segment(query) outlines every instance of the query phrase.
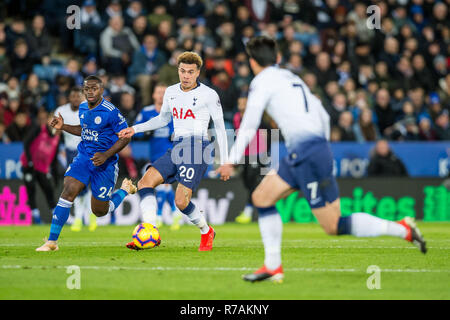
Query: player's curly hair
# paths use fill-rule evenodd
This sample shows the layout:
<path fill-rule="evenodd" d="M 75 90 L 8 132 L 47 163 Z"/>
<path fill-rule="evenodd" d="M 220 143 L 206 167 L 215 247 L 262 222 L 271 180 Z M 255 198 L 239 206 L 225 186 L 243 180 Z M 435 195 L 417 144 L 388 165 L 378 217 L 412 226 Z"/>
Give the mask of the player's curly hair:
<path fill-rule="evenodd" d="M 177 60 L 177 63 L 178 67 L 181 63 L 188 64 L 196 64 L 198 69 L 199 69 L 202 67 L 203 63 L 203 61 L 199 54 L 198 54 L 195 52 L 190 51 L 186 51 L 179 56 Z"/>

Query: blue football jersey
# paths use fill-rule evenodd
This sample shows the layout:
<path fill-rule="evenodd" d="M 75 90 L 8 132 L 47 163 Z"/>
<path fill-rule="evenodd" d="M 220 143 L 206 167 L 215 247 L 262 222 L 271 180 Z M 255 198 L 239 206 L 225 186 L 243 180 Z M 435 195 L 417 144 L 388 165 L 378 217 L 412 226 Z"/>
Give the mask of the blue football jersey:
<path fill-rule="evenodd" d="M 121 115 L 119 110 L 112 104 L 104 99 L 96 108 L 89 109 L 87 101 L 80 104 L 79 109 L 80 124 L 82 129 L 81 135 L 82 141 L 79 143 L 78 148 L 79 153 L 90 158 L 97 152 L 104 152 L 111 148 L 118 140 L 117 133 L 127 127 L 126 119 Z M 118 159 L 118 155 L 116 154 L 108 159 L 104 164 L 116 163 Z"/>
<path fill-rule="evenodd" d="M 173 127 L 173 120 L 169 124 L 161 128 L 154 130 L 149 140 L 150 148 L 150 161 L 153 162 L 162 156 L 168 149 L 172 147 L 171 136 L 174 130 Z M 136 119 L 135 124 L 139 124 L 147 121 L 159 115 L 154 106 L 155 105 L 151 105 L 143 108 L 139 114 Z M 138 133 L 135 137 L 140 137 L 144 136 L 144 133 Z"/>

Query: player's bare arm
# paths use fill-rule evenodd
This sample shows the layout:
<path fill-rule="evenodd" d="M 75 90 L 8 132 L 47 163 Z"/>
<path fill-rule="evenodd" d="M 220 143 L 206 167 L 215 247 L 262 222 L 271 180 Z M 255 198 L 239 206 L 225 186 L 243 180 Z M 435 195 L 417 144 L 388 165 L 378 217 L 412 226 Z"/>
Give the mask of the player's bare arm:
<path fill-rule="evenodd" d="M 74 135 L 79 136 L 81 136 L 81 126 L 79 125 L 68 125 L 64 123 L 64 120 L 60 113 L 57 117 L 56 114 L 51 121 L 50 126 L 58 130 L 62 130 Z"/>
<path fill-rule="evenodd" d="M 95 166 L 99 166 L 106 162 L 107 159 L 116 154 L 120 152 L 131 140 L 131 138 L 120 138 L 111 148 L 104 152 L 99 152 L 95 153 L 91 159 L 93 163 Z"/>

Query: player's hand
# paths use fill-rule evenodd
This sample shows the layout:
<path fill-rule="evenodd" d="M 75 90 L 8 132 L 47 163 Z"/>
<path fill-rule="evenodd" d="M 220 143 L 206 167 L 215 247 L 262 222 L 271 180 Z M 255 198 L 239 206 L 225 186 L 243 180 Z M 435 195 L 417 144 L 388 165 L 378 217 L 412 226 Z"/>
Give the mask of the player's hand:
<path fill-rule="evenodd" d="M 54 116 L 52 120 L 51 121 L 50 126 L 58 130 L 62 130 L 62 128 L 64 124 L 64 120 L 60 113 L 58 113 L 58 116 Z"/>
<path fill-rule="evenodd" d="M 225 165 L 221 165 L 216 171 L 217 174 L 220 174 L 220 179 L 224 181 L 230 180 L 229 179 L 232 174 L 234 170 L 233 165 L 229 164 L 223 164 Z"/>
<path fill-rule="evenodd" d="M 132 127 L 127 127 L 129 128 L 122 129 L 118 134 L 118 136 L 120 139 L 125 138 L 131 138 L 135 133 L 134 128 Z"/>
<path fill-rule="evenodd" d="M 103 164 L 108 158 L 105 154 L 101 152 L 98 152 L 94 154 L 92 158 L 89 159 L 93 162 L 93 163 L 95 166 L 99 166 Z"/>

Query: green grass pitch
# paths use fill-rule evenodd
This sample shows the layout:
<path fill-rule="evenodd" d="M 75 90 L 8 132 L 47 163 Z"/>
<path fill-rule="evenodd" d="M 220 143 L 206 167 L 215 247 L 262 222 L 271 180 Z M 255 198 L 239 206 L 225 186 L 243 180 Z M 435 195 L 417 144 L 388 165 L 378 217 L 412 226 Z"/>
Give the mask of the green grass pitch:
<path fill-rule="evenodd" d="M 130 240 L 133 227 L 104 226 L 91 233 L 86 228 L 78 233 L 72 232 L 68 226 L 64 228 L 59 242 L 60 250 L 56 252 L 34 252 L 35 248 L 42 244 L 42 239 L 49 233 L 49 226 L 15 227 L 0 227 L 0 299 L 211 299 L 407 299 L 450 299 L 450 223 L 421 223 L 419 226 L 427 241 L 429 252 L 424 256 L 417 248 L 403 240 L 388 237 L 374 238 L 334 237 L 326 235 L 317 224 L 284 224 L 282 257 L 286 280 L 281 284 L 268 283 L 247 283 L 241 280 L 241 275 L 261 266 L 263 262 L 263 249 L 257 224 L 242 225 L 230 224 L 215 227 L 217 234 L 212 252 L 197 252 L 200 236 L 198 230 L 192 226 L 184 226 L 178 231 L 171 231 L 165 226 L 161 227 L 162 245 L 158 248 L 140 251 L 131 251 L 123 245 Z M 67 273 L 67 267 L 72 265 L 80 266 L 80 289 L 68 289 L 67 280 L 72 274 Z M 367 273 L 367 268 L 373 264 L 380 268 L 380 289 L 368 289 L 367 280 L 372 274 Z"/>

